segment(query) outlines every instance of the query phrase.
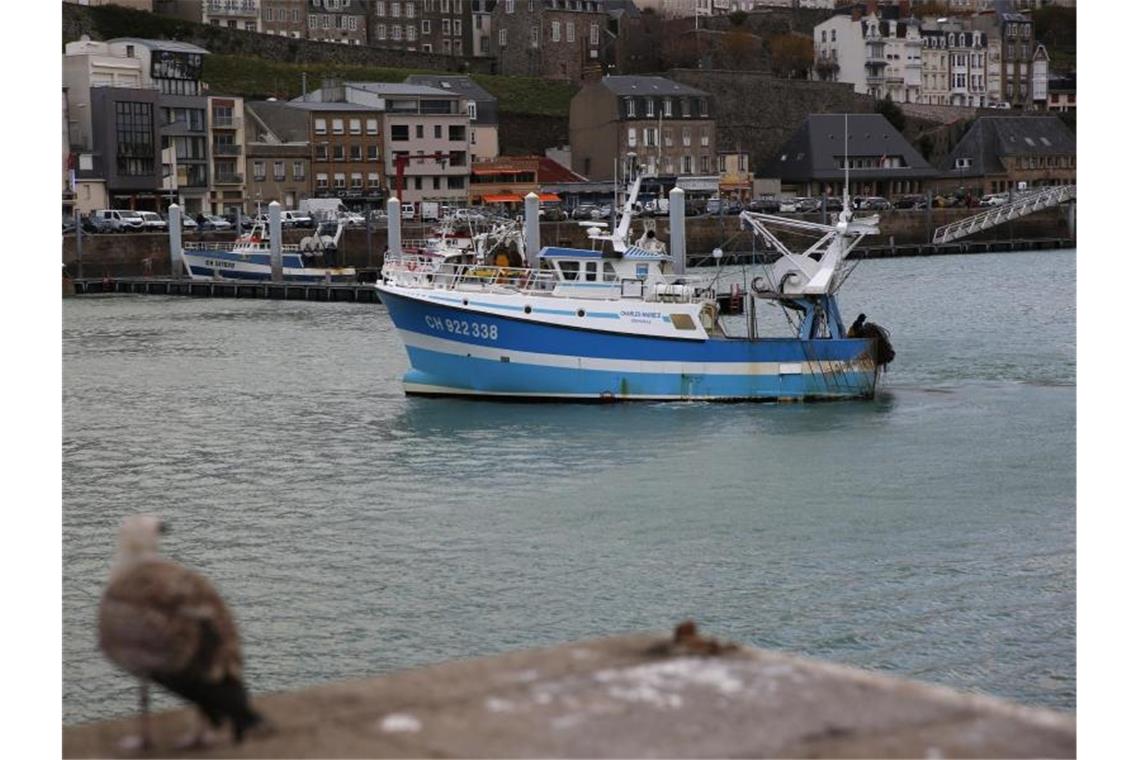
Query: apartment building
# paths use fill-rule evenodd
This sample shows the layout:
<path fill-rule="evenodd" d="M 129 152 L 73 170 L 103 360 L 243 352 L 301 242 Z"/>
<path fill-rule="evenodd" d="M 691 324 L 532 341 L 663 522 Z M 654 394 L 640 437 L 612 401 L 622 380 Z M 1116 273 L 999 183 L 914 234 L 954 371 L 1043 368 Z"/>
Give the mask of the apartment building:
<path fill-rule="evenodd" d="M 658 76 L 607 76 L 599 81 L 586 84 L 571 101 L 570 120 L 570 139 L 574 171 L 593 180 L 612 179 L 631 152 L 648 175 L 715 175 L 717 168 L 716 124 L 710 96 L 706 92 Z"/>
<path fill-rule="evenodd" d="M 996 0 L 993 11 L 979 14 L 970 21 L 974 28 L 986 32 L 991 40 L 997 43 L 999 66 L 996 80 L 990 83 L 991 97 L 996 102 L 1006 102 L 1016 108 L 1033 107 L 1032 81 L 1034 56 L 1036 49 L 1032 19 L 1024 14 L 1009 11 L 1009 3 Z"/>
<path fill-rule="evenodd" d="M 308 39 L 319 41 L 356 45 L 364 45 L 368 43 L 368 25 L 369 17 L 367 4 L 362 0 L 309 0 L 307 11 L 307 24 L 306 35 Z"/>
<path fill-rule="evenodd" d="M 420 50 L 455 57 L 470 56 L 473 52 L 473 38 L 470 33 L 472 24 L 472 6 L 470 0 L 421 0 L 422 16 L 420 23 Z"/>
<path fill-rule="evenodd" d="M 909 3 L 879 8 L 875 2 L 847 6 L 814 28 L 815 52 L 818 71 L 827 71 L 830 79 L 853 84 L 855 92 L 879 99 L 889 97 L 896 102 L 920 102 L 922 83 L 922 39 L 918 20 L 910 16 Z"/>
<path fill-rule="evenodd" d="M 920 102 L 929 104 L 980 107 L 988 104 L 989 46 L 986 33 L 966 29 L 962 23 L 945 21 L 922 29 L 922 84 Z"/>
<path fill-rule="evenodd" d="M 475 57 L 489 57 L 495 55 L 495 49 L 492 43 L 492 12 L 498 0 L 469 0 L 471 7 L 471 22 L 470 26 L 471 46 L 471 55 Z"/>
<path fill-rule="evenodd" d="M 499 124 L 497 99 L 467 76 L 413 75 L 406 78 L 405 83 L 430 87 L 445 91 L 458 93 L 461 98 L 460 107 L 468 116 L 469 149 L 472 162 L 484 161 L 496 158 L 499 154 Z"/>
<path fill-rule="evenodd" d="M 244 125 L 244 103 L 242 98 L 210 96 L 207 100 L 207 110 L 212 166 L 209 206 L 215 214 L 224 214 L 245 208 L 245 169 L 246 163 Z"/>
<path fill-rule="evenodd" d="M 262 28 L 260 0 L 201 0 L 202 15 L 201 22 L 217 26 L 248 31 L 261 32 Z"/>
<path fill-rule="evenodd" d="M 298 39 L 305 38 L 307 29 L 307 3 L 303 0 L 261 0 L 262 17 L 261 21 L 263 33 Z"/>
<path fill-rule="evenodd" d="M 312 196 L 312 183 L 310 133 L 310 112 L 287 103 L 260 101 L 245 103 L 246 197 L 246 211 L 254 212 L 265 207 L 271 201 L 278 201 L 284 209 L 297 209 L 301 201 Z"/>
<path fill-rule="evenodd" d="M 491 46 L 497 61 L 497 73 L 576 81 L 600 76 L 607 61 L 612 58 L 612 47 L 609 43 L 607 27 L 609 17 L 601 0 L 499 0 L 491 11 Z"/>
<path fill-rule="evenodd" d="M 469 116 L 460 93 L 419 85 L 360 82 L 326 83 L 321 89 L 290 103 L 313 111 L 313 153 L 314 195 L 321 198 L 323 193 L 340 197 L 351 207 L 385 197 L 384 192 L 396 192 L 398 186 L 403 200 L 416 203 L 427 200 L 455 201 L 465 199 L 471 162 L 468 147 Z M 363 185 L 364 193 L 353 192 Z M 347 192 L 342 192 L 348 179 Z M 328 186 L 330 172 L 332 185 Z"/>
<path fill-rule="evenodd" d="M 425 0 L 373 0 L 370 18 L 369 44 L 376 47 L 414 51 L 421 50 L 421 23 L 422 9 L 426 4 Z"/>
<path fill-rule="evenodd" d="M 159 133 L 159 93 L 153 88 L 96 87 L 90 90 L 91 130 L 91 172 L 104 179 L 107 201 L 111 207 L 161 211 L 166 204 L 161 179 L 161 139 Z"/>

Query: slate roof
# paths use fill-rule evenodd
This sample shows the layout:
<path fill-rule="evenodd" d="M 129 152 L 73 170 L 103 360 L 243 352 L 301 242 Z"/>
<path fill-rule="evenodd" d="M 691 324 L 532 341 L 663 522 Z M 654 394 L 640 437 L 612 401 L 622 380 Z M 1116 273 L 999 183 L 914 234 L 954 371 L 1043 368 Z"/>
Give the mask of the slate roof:
<path fill-rule="evenodd" d="M 988 116 L 978 118 L 946 158 L 944 164 L 945 171 L 968 176 L 1005 173 L 1005 169 L 1001 162 L 1002 157 L 1063 155 L 1076 155 L 1076 138 L 1056 115 L 1042 116 Z M 972 158 L 972 167 L 963 170 L 953 169 L 957 158 Z"/>
<path fill-rule="evenodd" d="M 456 76 L 430 75 L 422 75 L 410 75 L 405 79 L 405 83 L 413 85 L 421 85 L 459 94 L 477 103 L 475 124 L 498 124 L 497 99 L 469 77 L 460 75 Z"/>
<path fill-rule="evenodd" d="M 777 178 L 787 181 L 819 181 L 842 180 L 845 173 L 835 158 L 844 156 L 845 114 L 813 114 L 808 116 L 792 136 L 761 169 L 759 176 Z M 850 169 L 852 179 L 921 179 L 941 176 L 942 172 L 929 164 L 881 114 L 847 114 L 848 156 L 900 156 L 904 166 L 900 168 L 876 168 Z"/>
<path fill-rule="evenodd" d="M 657 95 L 686 95 L 707 97 L 708 93 L 663 77 L 655 76 L 629 75 L 620 76 L 605 76 L 599 82 L 612 92 L 619 96 L 656 94 Z"/>
<path fill-rule="evenodd" d="M 246 101 L 245 109 L 253 113 L 255 119 L 259 121 L 272 132 L 274 136 L 283 142 L 307 142 L 309 138 L 309 126 L 308 117 L 305 109 L 299 109 L 292 103 L 288 103 L 268 101 Z"/>
<path fill-rule="evenodd" d="M 131 37 L 120 37 L 109 40 L 108 42 L 119 43 L 128 43 L 141 45 L 153 50 L 157 50 L 188 53 L 209 54 L 210 51 L 195 45 L 180 41 L 151 39 Z"/>

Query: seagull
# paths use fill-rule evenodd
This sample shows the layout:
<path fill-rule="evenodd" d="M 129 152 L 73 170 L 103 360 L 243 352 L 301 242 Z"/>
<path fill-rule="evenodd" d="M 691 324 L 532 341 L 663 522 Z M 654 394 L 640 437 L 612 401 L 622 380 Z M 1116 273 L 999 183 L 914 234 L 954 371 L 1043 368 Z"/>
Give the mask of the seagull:
<path fill-rule="evenodd" d="M 242 658 L 238 633 L 231 614 L 212 584 L 204 577 L 158 554 L 159 535 L 166 532 L 166 525 L 154 515 L 127 516 L 120 529 L 118 549 L 98 613 L 99 646 L 108 659 L 140 680 L 140 737 L 124 740 L 124 747 L 147 748 L 151 746 L 148 715 L 150 684 L 156 683 L 196 705 L 200 714 L 197 730 L 180 747 L 202 746 L 211 740 L 207 723 L 216 728 L 226 719 L 231 723 L 233 740 L 240 743 L 246 731 L 264 721 L 252 708 L 242 678 Z"/>

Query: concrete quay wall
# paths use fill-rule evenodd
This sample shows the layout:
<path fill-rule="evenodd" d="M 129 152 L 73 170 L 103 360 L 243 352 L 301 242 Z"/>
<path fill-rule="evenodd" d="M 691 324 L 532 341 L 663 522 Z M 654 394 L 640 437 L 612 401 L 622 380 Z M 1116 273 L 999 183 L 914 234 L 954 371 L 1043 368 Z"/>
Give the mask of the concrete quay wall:
<path fill-rule="evenodd" d="M 236 746 L 227 739 L 206 750 L 180 751 L 173 746 L 191 723 L 189 709 L 172 710 L 152 716 L 155 747 L 134 757 L 775 757 L 1076 757 L 1075 716 L 775 652 L 725 645 L 699 637 L 681 640 L 649 635 L 628 635 L 445 664 L 277 694 L 254 694 L 254 705 L 273 725 Z M 118 740 L 138 730 L 134 717 L 63 728 L 63 757 L 116 757 Z"/>
<path fill-rule="evenodd" d="M 83 235 L 83 277 L 104 277 L 169 276 L 171 272 L 168 236 L 164 233 Z M 880 216 L 880 235 L 863 239 L 863 246 L 889 246 L 891 241 L 900 246 L 928 243 L 935 228 L 978 212 L 974 209 L 930 209 L 929 214 L 923 210 L 892 210 Z M 686 245 L 690 255 L 709 252 L 718 246 L 728 253 L 753 251 L 753 239 L 750 232 L 741 230 L 738 216 L 696 217 L 686 219 Z M 967 240 L 1025 240 L 1075 237 L 1075 231 L 1070 231 L 1068 209 L 1058 206 L 977 234 Z M 370 255 L 367 230 L 359 228 L 346 230 L 340 246 L 344 264 L 359 267 L 379 267 L 386 244 L 386 230 L 380 227 L 372 230 Z M 541 232 L 543 245 L 589 246 L 585 228 L 572 221 L 543 223 Z M 74 234 L 63 237 L 63 262 L 74 276 L 79 276 Z M 232 233 L 186 233 L 183 242 L 230 242 L 236 236 Z M 424 237 L 431 232 L 421 225 L 405 225 L 402 234 L 406 240 Z M 658 237 L 667 241 L 670 235 L 667 216 L 652 220 Z M 284 230 L 284 243 L 297 243 L 310 231 Z M 794 250 L 803 247 L 805 239 L 801 236 L 785 240 Z M 633 223 L 634 236 L 640 236 L 644 221 L 639 219 Z M 820 214 L 794 215 L 812 221 L 820 221 Z"/>

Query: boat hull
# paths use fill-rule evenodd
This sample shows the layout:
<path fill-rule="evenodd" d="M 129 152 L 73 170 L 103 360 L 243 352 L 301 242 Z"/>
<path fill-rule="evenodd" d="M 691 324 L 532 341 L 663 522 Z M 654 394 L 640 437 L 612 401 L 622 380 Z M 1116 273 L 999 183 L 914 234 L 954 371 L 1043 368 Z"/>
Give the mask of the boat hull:
<path fill-rule="evenodd" d="M 181 255 L 187 272 L 192 279 L 209 280 L 269 281 L 273 275 L 268 253 L 244 253 L 220 250 L 200 250 L 184 249 Z M 282 257 L 282 276 L 284 282 L 317 283 L 355 278 L 355 269 L 305 266 L 300 254 L 284 253 Z"/>
<path fill-rule="evenodd" d="M 405 344 L 412 368 L 404 376 L 405 393 L 412 395 L 595 401 L 630 400 L 783 401 L 866 398 L 873 397 L 878 377 L 870 340 L 859 339 L 826 339 L 766 338 L 754 340 L 723 338 L 682 339 L 572 327 L 552 323 L 537 314 L 503 314 L 511 305 L 475 308 L 432 301 L 418 289 L 378 285 L 381 297 Z"/>

